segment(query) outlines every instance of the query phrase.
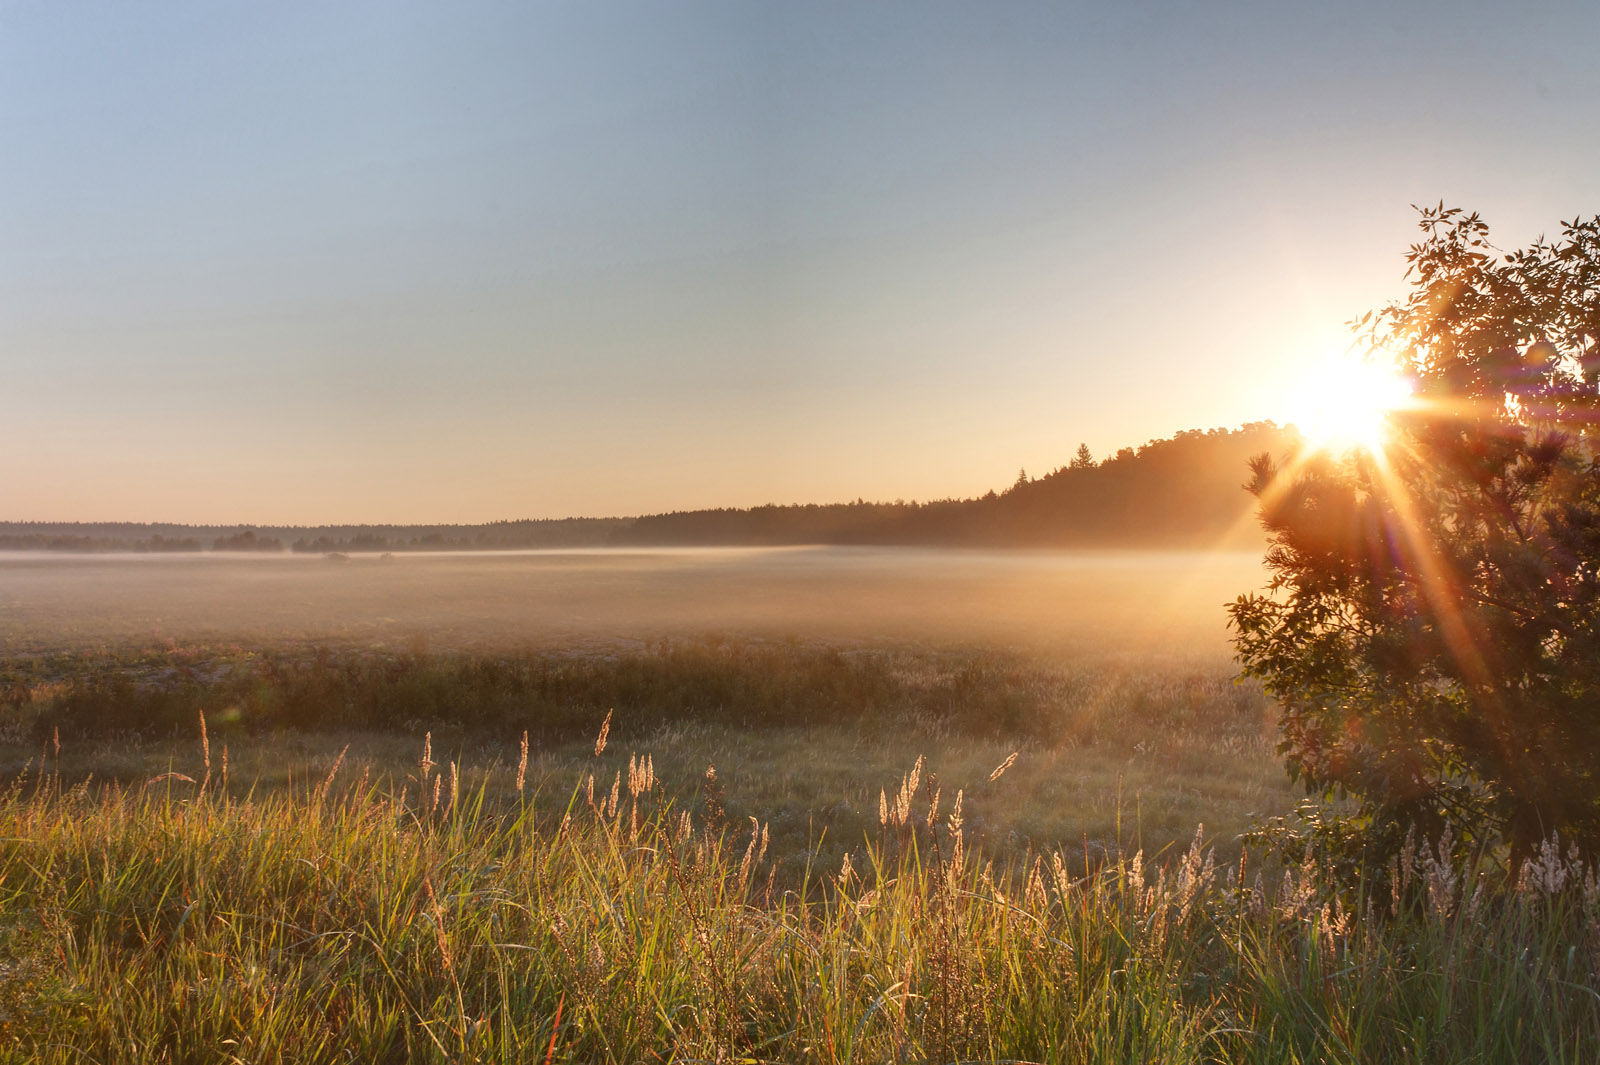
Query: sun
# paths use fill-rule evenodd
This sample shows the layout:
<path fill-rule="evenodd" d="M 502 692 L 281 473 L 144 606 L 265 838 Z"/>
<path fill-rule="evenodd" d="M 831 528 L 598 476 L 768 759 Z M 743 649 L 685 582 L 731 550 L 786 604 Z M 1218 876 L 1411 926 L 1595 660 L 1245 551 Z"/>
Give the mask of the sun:
<path fill-rule="evenodd" d="M 1360 448 L 1379 454 L 1384 449 L 1389 413 L 1409 406 L 1412 398 L 1411 385 L 1390 366 L 1347 350 L 1325 349 L 1319 357 L 1310 362 L 1295 384 L 1288 417 L 1313 448 L 1337 452 Z"/>

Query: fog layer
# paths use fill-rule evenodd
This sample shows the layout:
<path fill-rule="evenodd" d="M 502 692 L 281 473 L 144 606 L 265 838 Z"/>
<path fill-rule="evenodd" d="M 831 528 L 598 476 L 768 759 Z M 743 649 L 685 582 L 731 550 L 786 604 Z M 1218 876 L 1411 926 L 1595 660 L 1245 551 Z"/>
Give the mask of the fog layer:
<path fill-rule="evenodd" d="M 625 550 L 403 555 L 342 560 L 311 556 L 124 556 L 0 555 L 0 639 L 12 649 L 162 641 L 332 639 L 444 648 L 516 645 L 591 646 L 706 634 L 851 642 L 991 643 L 1078 649 L 1182 644 L 1197 651 L 1222 653 L 1226 647 L 1223 604 L 1263 582 L 1259 554 L 1004 552 L 830 547 L 826 548 Z"/>

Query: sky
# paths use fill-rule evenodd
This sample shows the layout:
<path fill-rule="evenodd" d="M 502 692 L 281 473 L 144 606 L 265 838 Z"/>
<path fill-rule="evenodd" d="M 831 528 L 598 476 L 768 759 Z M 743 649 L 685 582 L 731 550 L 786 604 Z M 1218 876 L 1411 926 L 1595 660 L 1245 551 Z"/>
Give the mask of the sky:
<path fill-rule="evenodd" d="M 1341 343 L 1341 323 L 1404 294 L 1404 250 L 1416 237 L 1414 203 L 1446 202 L 1482 212 L 1507 248 L 1600 209 L 1600 69 L 1570 48 L 1600 34 L 1600 5 L 1453 3 L 642 3 L 0 2 L 0 520 L 234 523 L 462 522 L 800 502 L 968 497 L 1065 464 L 1081 440 L 1098 456 L 1181 430 L 1291 419 L 1309 366 Z"/>

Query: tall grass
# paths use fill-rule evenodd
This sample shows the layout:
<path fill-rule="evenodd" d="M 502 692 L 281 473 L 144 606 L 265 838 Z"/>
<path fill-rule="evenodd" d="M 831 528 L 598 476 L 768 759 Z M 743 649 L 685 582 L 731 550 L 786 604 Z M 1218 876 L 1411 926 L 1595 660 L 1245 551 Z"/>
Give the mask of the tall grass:
<path fill-rule="evenodd" d="M 985 647 L 944 649 L 851 648 L 819 643 L 703 638 L 671 641 L 606 653 L 534 648 L 467 652 L 389 651 L 353 646 L 191 646 L 136 650 L 88 649 L 0 661 L 0 732 L 85 738 L 186 736 L 201 711 L 227 730 L 252 732 L 357 730 L 512 735 L 529 728 L 537 742 L 558 742 L 584 735 L 599 715 L 616 707 L 620 727 L 639 739 L 665 721 L 710 722 L 742 728 L 895 720 L 933 725 L 960 735 L 1002 735 L 1050 744 L 1085 744 L 1138 727 L 1141 739 L 1183 728 L 1260 731 L 1267 709 L 1258 687 L 1234 685 L 1231 664 L 1214 656 L 1142 656 L 1130 663 L 1096 657 L 1048 657 Z"/>
<path fill-rule="evenodd" d="M 16 783 L 0 800 L 0 1039 L 6 1060 L 195 1062 L 470 1061 L 1164 1062 L 1593 1061 L 1600 1057 L 1600 895 L 1591 872 L 1559 855 L 1503 890 L 1417 858 L 1390 908 L 1342 898 L 1312 867 L 1263 880 L 1245 863 L 1219 867 L 1202 840 L 1164 865 L 1120 854 L 1077 876 L 1068 856 L 1051 852 L 998 868 L 969 846 L 961 796 L 946 794 L 925 773 L 883 782 L 880 821 L 837 867 L 803 869 L 794 890 L 780 888 L 757 821 L 714 831 L 702 811 L 672 804 L 647 758 L 611 776 L 582 775 L 570 793 L 499 798 L 426 755 L 397 791 L 328 776 L 254 796 L 214 772 L 163 776 L 140 786 L 68 786 L 52 773 Z"/>
<path fill-rule="evenodd" d="M 369 768 L 384 787 L 423 732 L 474 782 L 523 756 L 514 738 L 528 734 L 531 780 L 566 779 L 586 762 L 596 721 L 614 708 L 617 744 L 652 751 L 682 801 L 711 762 L 729 789 L 730 815 L 771 821 L 772 849 L 790 876 L 825 830 L 821 855 L 831 862 L 876 819 L 877 781 L 903 767 L 907 749 L 929 754 L 950 787 L 967 786 L 969 827 L 993 856 L 1008 858 L 1065 841 L 1100 853 L 1121 848 L 1136 831 L 1152 850 L 1186 841 L 1198 819 L 1231 840 L 1257 815 L 1281 814 L 1293 802 L 1260 690 L 1233 685 L 1227 662 L 1175 648 L 1162 655 L 1091 656 L 988 648 L 846 647 L 784 641 L 697 639 L 600 651 L 539 649 L 442 652 L 385 650 L 349 645 L 183 646 L 146 650 L 83 648 L 0 661 L 0 747 L 0 788 L 43 748 L 61 742 L 60 770 L 70 777 L 135 783 L 189 758 L 197 714 L 206 714 L 214 746 L 231 745 L 235 773 L 270 789 L 293 776 L 323 773 L 347 743 L 353 772 Z M 1001 791 L 975 787 L 997 762 L 1019 746 L 1025 752 Z"/>

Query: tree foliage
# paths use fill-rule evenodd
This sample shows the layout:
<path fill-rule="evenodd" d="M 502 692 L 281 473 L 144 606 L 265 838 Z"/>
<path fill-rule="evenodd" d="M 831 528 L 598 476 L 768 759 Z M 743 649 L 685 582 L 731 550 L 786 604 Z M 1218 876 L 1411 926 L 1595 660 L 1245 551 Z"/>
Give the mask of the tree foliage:
<path fill-rule="evenodd" d="M 1413 829 L 1437 840 L 1446 830 L 1470 847 L 1506 843 L 1517 860 L 1554 833 L 1592 853 L 1600 850 L 1600 460 L 1600 218 L 1563 224 L 1561 236 L 1506 253 L 1493 245 L 1480 217 L 1442 206 L 1421 210 L 1422 240 L 1408 251 L 1410 295 L 1354 324 L 1375 357 L 1392 358 L 1413 381 L 1415 403 L 1390 415 L 1388 443 L 1380 451 L 1257 457 L 1250 482 L 1268 537 L 1269 594 L 1241 596 L 1229 610 L 1245 675 L 1259 678 L 1282 705 L 1282 745 L 1290 770 L 1314 795 L 1353 797 L 1360 813 L 1341 824 L 1366 858 L 1383 857 Z"/>

